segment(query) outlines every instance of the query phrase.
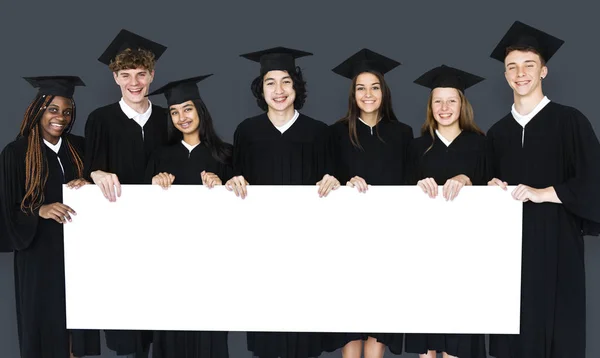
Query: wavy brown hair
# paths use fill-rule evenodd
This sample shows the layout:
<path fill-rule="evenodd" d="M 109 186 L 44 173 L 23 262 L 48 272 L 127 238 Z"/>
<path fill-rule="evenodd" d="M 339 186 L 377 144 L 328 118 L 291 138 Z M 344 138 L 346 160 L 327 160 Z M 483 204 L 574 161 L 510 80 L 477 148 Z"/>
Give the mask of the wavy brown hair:
<path fill-rule="evenodd" d="M 484 133 L 476 124 L 474 120 L 474 112 L 472 106 L 462 91 L 456 89 L 459 96 L 461 105 L 460 114 L 458 121 L 460 130 L 472 132 L 484 135 Z M 435 120 L 432 109 L 433 93 L 433 89 L 429 96 L 427 107 L 426 119 L 421 129 L 421 135 L 429 133 L 432 138 L 432 145 L 427 150 L 431 149 L 435 140 L 435 131 L 438 127 L 437 121 Z"/>
<path fill-rule="evenodd" d="M 48 176 L 48 167 L 44 149 L 43 138 L 40 126 L 40 121 L 48 105 L 50 105 L 55 96 L 49 95 L 47 96 L 38 94 L 26 110 L 17 139 L 26 138 L 28 142 L 25 161 L 25 194 L 21 202 L 20 209 L 25 213 L 32 213 L 44 204 L 44 190 Z M 70 131 L 75 121 L 75 101 L 71 99 L 73 109 L 71 121 L 64 130 L 62 135 L 64 144 L 67 145 L 71 159 L 76 168 L 78 177 L 82 177 L 83 171 L 83 161 L 78 153 L 65 135 Z"/>
<path fill-rule="evenodd" d="M 128 48 L 115 57 L 115 59 L 110 63 L 109 67 L 112 72 L 117 72 L 121 70 L 143 68 L 151 72 L 154 70 L 155 64 L 155 57 L 153 53 L 147 50 L 142 49 L 134 50 Z"/>
<path fill-rule="evenodd" d="M 357 131 L 357 124 L 360 111 L 356 99 L 356 84 L 360 73 L 353 78 L 350 89 L 348 106 L 348 110 L 345 116 L 337 121 L 347 123 L 348 127 L 349 135 L 352 145 L 357 148 L 363 149 L 359 141 Z M 381 73 L 374 71 L 366 71 L 361 73 L 370 73 L 376 76 L 381 87 L 382 93 L 382 101 L 377 114 L 377 117 L 384 121 L 399 121 L 393 112 L 391 94 L 390 89 L 385 81 L 384 77 Z M 377 136 L 381 140 L 378 131 L 378 124 L 376 124 L 375 129 Z"/>

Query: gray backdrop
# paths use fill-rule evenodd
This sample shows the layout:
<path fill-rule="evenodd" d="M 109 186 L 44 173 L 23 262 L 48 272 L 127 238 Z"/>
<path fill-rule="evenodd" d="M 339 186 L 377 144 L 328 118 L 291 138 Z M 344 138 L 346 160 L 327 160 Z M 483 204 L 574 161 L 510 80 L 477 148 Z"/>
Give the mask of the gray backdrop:
<path fill-rule="evenodd" d="M 476 120 L 484 131 L 509 111 L 513 94 L 504 79 L 502 65 L 488 56 L 513 21 L 519 20 L 540 28 L 563 39 L 567 42 L 549 63 L 549 75 L 544 81 L 545 92 L 551 100 L 580 108 L 598 131 L 597 104 L 599 75 L 595 65 L 600 55 L 596 42 L 600 27 L 593 2 L 582 0 L 565 1 L 555 4 L 518 0 L 505 0 L 501 2 L 471 1 L 306 1 L 302 2 L 264 1 L 111 1 L 0 1 L 0 33 L 2 49 L 0 100 L 2 123 L 0 145 L 4 146 L 16 136 L 24 111 L 36 92 L 20 77 L 56 74 L 80 75 L 88 85 L 76 91 L 78 118 L 73 132 L 82 134 L 87 115 L 95 108 L 119 100 L 119 91 L 108 69 L 96 60 L 120 29 L 126 28 L 170 47 L 158 63 L 153 90 L 167 81 L 209 73 L 216 74 L 200 84 L 201 93 L 215 120 L 217 131 L 230 142 L 236 125 L 245 118 L 260 112 L 249 91 L 250 82 L 257 74 L 259 66 L 237 55 L 274 46 L 285 46 L 313 52 L 315 56 L 299 60 L 308 82 L 309 95 L 303 113 L 331 124 L 345 113 L 349 82 L 329 70 L 361 48 L 367 47 L 399 61 L 404 64 L 385 76 L 393 92 L 394 108 L 400 120 L 410 124 L 417 134 L 424 117 L 428 90 L 411 82 L 422 73 L 442 63 L 470 71 L 488 79 L 467 92 L 476 114 Z M 0 254 L 0 356 L 4 358 L 18 357 L 15 316 L 12 254 Z M 600 245 L 596 239 L 586 239 L 588 309 L 587 358 L 600 356 L 600 282 Z M 245 347 L 245 334 L 233 332 L 230 336 L 231 357 L 251 357 Z M 152 100 L 164 106 L 164 96 Z M 322 357 L 340 357 L 339 351 Z M 112 357 L 105 347 L 103 357 Z"/>

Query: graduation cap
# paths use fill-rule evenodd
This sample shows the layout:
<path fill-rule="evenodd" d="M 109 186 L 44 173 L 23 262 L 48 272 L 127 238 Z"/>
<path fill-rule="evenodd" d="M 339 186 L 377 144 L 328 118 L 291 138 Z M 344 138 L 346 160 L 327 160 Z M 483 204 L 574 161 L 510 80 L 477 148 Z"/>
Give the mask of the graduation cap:
<path fill-rule="evenodd" d="M 365 48 L 354 54 L 332 70 L 334 72 L 346 78 L 352 79 L 362 72 L 371 71 L 375 71 L 381 73 L 382 75 L 402 64 L 401 63 Z"/>
<path fill-rule="evenodd" d="M 478 76 L 446 65 L 442 65 L 428 71 L 415 80 L 414 83 L 430 88 L 432 90 L 439 87 L 446 87 L 458 89 L 463 92 L 468 88 L 484 80 L 484 78 Z"/>
<path fill-rule="evenodd" d="M 117 55 L 129 48 L 133 51 L 143 49 L 153 53 L 155 57 L 155 61 L 158 60 L 165 51 L 167 47 L 140 36 L 127 30 L 122 29 L 98 59 L 101 62 L 108 65 L 115 59 Z"/>
<path fill-rule="evenodd" d="M 201 98 L 197 85 L 197 83 L 213 75 L 209 74 L 207 75 L 199 76 L 170 82 L 149 94 L 147 96 L 162 94 L 166 97 L 168 106 L 176 104 L 180 104 L 190 100 Z"/>
<path fill-rule="evenodd" d="M 22 77 L 35 88 L 39 88 L 38 94 L 43 95 L 49 95 L 60 96 L 68 98 L 72 98 L 75 90 L 75 86 L 86 86 L 78 76 L 41 76 L 37 77 Z"/>
<path fill-rule="evenodd" d="M 276 47 L 268 49 L 250 53 L 240 55 L 240 56 L 255 62 L 259 62 L 261 66 L 260 73 L 263 75 L 272 70 L 284 70 L 289 72 L 294 71 L 296 67 L 295 63 L 295 59 L 313 55 L 312 53 L 283 47 Z"/>
<path fill-rule="evenodd" d="M 564 41 L 535 28 L 518 21 L 515 21 L 496 47 L 490 56 L 491 57 L 499 61 L 504 62 L 506 55 L 506 49 L 509 47 L 530 47 L 536 50 L 547 63 L 550 59 L 564 43 Z"/>

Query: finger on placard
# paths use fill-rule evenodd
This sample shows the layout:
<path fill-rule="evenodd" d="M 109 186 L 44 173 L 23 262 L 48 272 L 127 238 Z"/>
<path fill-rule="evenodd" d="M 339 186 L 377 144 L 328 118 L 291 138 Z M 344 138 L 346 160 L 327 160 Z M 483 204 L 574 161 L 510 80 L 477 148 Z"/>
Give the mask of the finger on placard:
<path fill-rule="evenodd" d="M 330 178 L 324 192 L 324 197 L 328 196 L 328 195 L 333 189 L 336 183 L 336 181 L 334 177 L 330 177 Z"/>
<path fill-rule="evenodd" d="M 451 199 L 453 201 L 459 194 L 462 189 L 463 185 L 464 186 L 463 184 L 458 184 L 456 188 Z"/>
<path fill-rule="evenodd" d="M 360 178 L 360 180 L 363 186 L 364 191 L 365 193 L 368 189 L 368 184 L 364 178 Z"/>
<path fill-rule="evenodd" d="M 60 224 L 62 224 L 62 222 L 63 218 L 57 214 L 51 214 L 53 215 L 49 215 L 49 219 L 50 218 L 54 220 Z"/>
<path fill-rule="evenodd" d="M 242 199 L 246 199 L 245 198 L 247 195 L 247 186 L 245 181 L 241 181 L 241 183 Z"/>
<path fill-rule="evenodd" d="M 113 186 L 111 181 L 109 180 L 103 182 L 103 185 L 107 191 L 110 203 L 111 202 L 115 202 L 116 200 L 116 198 L 114 190 L 114 186 Z"/>
<path fill-rule="evenodd" d="M 330 183 L 326 180 L 325 179 L 319 187 L 318 192 L 319 197 L 321 197 L 325 196 L 326 190 L 327 192 L 327 188 L 329 184 Z"/>
<path fill-rule="evenodd" d="M 501 179 L 495 178 L 494 179 L 495 185 L 499 186 L 500 187 L 504 190 L 507 190 L 507 183 L 500 180 Z"/>
<path fill-rule="evenodd" d="M 63 207 L 65 211 L 74 215 L 77 215 L 74 209 L 73 209 L 69 206 L 65 204 L 61 203 L 59 204 Z"/>
<path fill-rule="evenodd" d="M 327 183 L 327 181 L 326 179 L 322 179 L 322 180 L 318 182 L 317 187 L 318 188 L 317 192 L 319 197 L 321 197 L 323 196 L 324 188 Z"/>
<path fill-rule="evenodd" d="M 433 198 L 437 197 L 438 193 L 437 192 L 437 186 L 435 182 L 430 178 L 428 178 L 427 181 L 428 186 L 431 197 Z"/>
<path fill-rule="evenodd" d="M 97 185 L 97 186 L 100 190 L 105 198 L 110 201 L 109 195 L 108 194 L 108 190 L 107 192 L 106 188 L 102 182 L 99 182 Z"/>

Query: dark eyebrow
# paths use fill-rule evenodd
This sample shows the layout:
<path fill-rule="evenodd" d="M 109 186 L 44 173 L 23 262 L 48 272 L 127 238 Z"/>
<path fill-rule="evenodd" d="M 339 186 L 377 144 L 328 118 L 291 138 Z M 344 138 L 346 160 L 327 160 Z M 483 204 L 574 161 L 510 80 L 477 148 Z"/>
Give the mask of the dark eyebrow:
<path fill-rule="evenodd" d="M 270 80 L 274 80 L 276 79 L 269 77 L 271 78 L 267 78 L 262 81 L 265 82 Z M 286 79 L 291 79 L 291 76 L 286 76 L 281 78 L 283 79 L 281 80 Z"/>

